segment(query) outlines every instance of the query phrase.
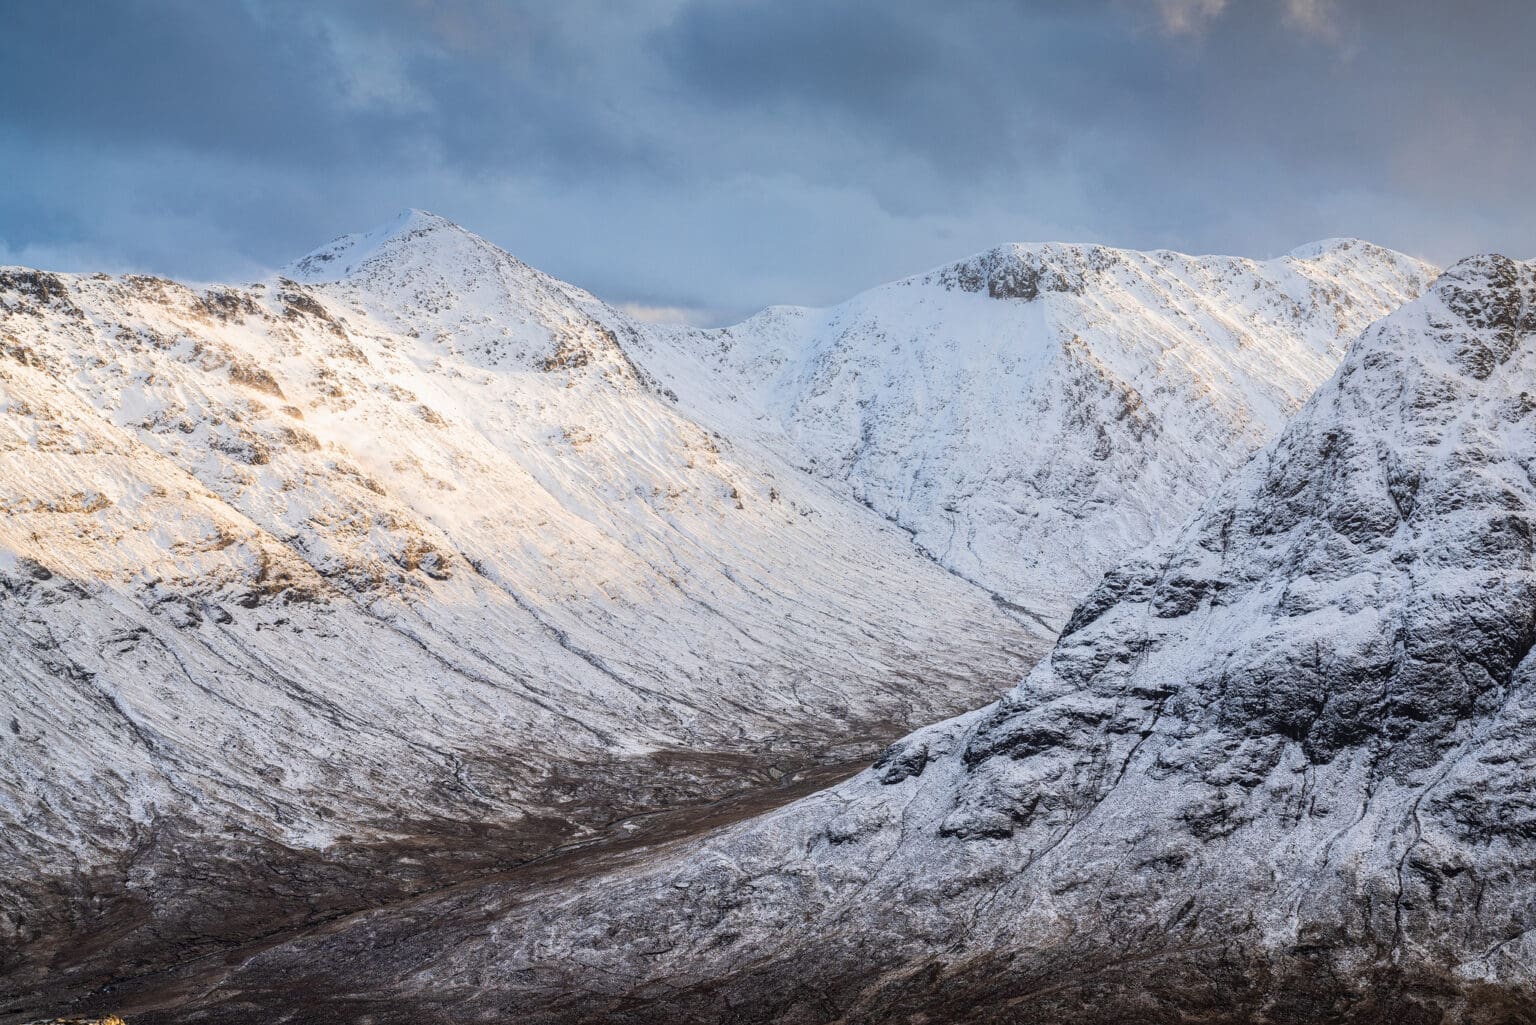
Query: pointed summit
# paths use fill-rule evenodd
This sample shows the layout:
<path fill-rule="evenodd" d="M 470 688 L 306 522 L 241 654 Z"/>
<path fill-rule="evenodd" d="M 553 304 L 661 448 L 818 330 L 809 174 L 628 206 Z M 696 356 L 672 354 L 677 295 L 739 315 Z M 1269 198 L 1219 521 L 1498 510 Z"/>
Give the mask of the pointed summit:
<path fill-rule="evenodd" d="M 365 232 L 340 236 L 284 268 L 283 275 L 304 284 L 341 281 L 365 276 L 368 269 L 381 261 L 393 262 L 408 251 L 427 254 L 435 258 L 441 249 L 483 248 L 505 255 L 493 245 L 443 217 L 420 209 L 412 208 L 404 211 L 391 221 Z"/>
<path fill-rule="evenodd" d="M 423 332 L 454 331 L 462 344 L 471 346 L 531 320 L 544 325 L 531 332 L 538 336 L 563 323 L 620 317 L 587 292 L 538 271 L 484 238 L 437 214 L 410 208 L 387 223 L 369 231 L 342 236 L 289 265 L 282 274 L 302 284 L 330 287 L 411 329 Z"/>
<path fill-rule="evenodd" d="M 551 362 L 580 358 L 580 366 L 603 362 L 626 380 L 638 377 L 608 325 L 623 323 L 623 316 L 590 294 L 527 265 L 493 243 L 443 217 L 420 209 L 407 209 L 387 223 L 369 231 L 341 236 L 286 267 L 284 277 L 340 299 L 353 308 L 366 310 L 401 333 L 414 337 L 451 338 L 458 353 L 485 366 L 543 367 Z"/>

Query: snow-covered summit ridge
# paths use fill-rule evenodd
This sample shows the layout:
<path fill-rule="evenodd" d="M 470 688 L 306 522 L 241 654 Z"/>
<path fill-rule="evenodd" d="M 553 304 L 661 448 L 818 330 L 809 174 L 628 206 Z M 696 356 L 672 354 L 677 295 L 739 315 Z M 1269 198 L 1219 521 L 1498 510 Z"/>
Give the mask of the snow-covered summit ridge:
<path fill-rule="evenodd" d="M 397 332 L 430 339 L 485 368 L 539 370 L 551 365 L 594 365 L 637 388 L 654 384 L 631 360 L 619 336 L 631 333 L 631 320 L 587 292 L 533 268 L 491 242 L 439 215 L 412 208 L 374 230 L 340 237 L 289 265 L 279 278 L 322 290 L 362 314 L 386 322 Z"/>
<path fill-rule="evenodd" d="M 424 310 L 441 314 L 454 310 L 483 315 L 520 313 L 512 306 L 525 303 L 548 315 L 552 306 L 575 306 L 611 321 L 621 317 L 587 292 L 535 269 L 490 241 L 439 215 L 412 207 L 385 224 L 368 231 L 342 236 L 286 266 L 281 277 L 305 284 L 335 286 L 373 298 L 403 311 Z"/>
<path fill-rule="evenodd" d="M 418 209 L 408 209 L 388 223 L 368 231 L 340 237 L 288 265 L 281 275 L 298 283 L 336 286 L 404 312 L 458 313 L 482 316 L 518 314 L 515 304 L 530 304 L 536 313 L 552 314 L 551 306 L 591 307 L 615 320 L 619 316 L 588 293 L 533 268 L 495 244 L 441 216 Z"/>
<path fill-rule="evenodd" d="M 1358 238 L 1334 237 L 1300 245 L 1281 256 L 1267 260 L 1225 255 L 1194 256 L 1167 249 L 1139 251 L 1091 243 L 1044 242 L 1003 244 L 896 282 L 891 285 L 937 284 L 970 292 L 981 292 L 998 299 L 1033 300 L 1043 293 L 1062 292 L 1079 295 L 1095 277 L 1120 264 L 1135 264 L 1154 259 L 1170 266 L 1190 262 L 1203 265 L 1230 264 L 1277 271 L 1296 261 L 1331 259 L 1336 261 L 1350 259 L 1401 265 L 1408 274 L 1425 267 L 1423 262 Z"/>
<path fill-rule="evenodd" d="M 1353 249 L 1363 249 L 1368 252 L 1381 251 L 1391 252 L 1383 247 L 1356 237 L 1344 236 L 1337 236 L 1317 240 L 1297 246 L 1284 255 L 1294 259 L 1315 259 L 1335 252 Z"/>
<path fill-rule="evenodd" d="M 1007 245 L 874 289 L 828 309 L 773 307 L 733 327 L 707 332 L 655 328 L 643 331 L 643 361 L 689 405 L 738 430 L 755 431 L 820 476 L 844 483 L 854 495 L 908 530 L 940 563 L 1054 622 L 1109 565 L 1191 513 L 1223 478 L 1273 435 L 1338 364 L 1348 340 L 1373 320 L 1420 294 L 1436 270 L 1417 260 L 1359 240 L 1334 238 L 1270 260 L 1125 250 L 1086 244 Z"/>
<path fill-rule="evenodd" d="M 413 208 L 403 211 L 391 221 L 368 231 L 343 235 L 285 266 L 282 275 L 302 283 L 336 282 L 366 271 L 371 262 L 408 247 L 428 248 L 440 255 L 444 243 L 466 247 L 484 246 L 488 243 L 445 218 L 424 210 Z"/>

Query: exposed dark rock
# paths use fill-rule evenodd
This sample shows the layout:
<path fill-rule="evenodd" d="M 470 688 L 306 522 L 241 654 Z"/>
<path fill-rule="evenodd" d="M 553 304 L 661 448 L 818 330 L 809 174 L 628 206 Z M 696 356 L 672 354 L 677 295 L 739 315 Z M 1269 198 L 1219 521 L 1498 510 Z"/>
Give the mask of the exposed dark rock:
<path fill-rule="evenodd" d="M 1102 269 L 1114 259 L 1108 250 L 1096 247 L 1085 253 L 1079 247 L 1030 247 L 1013 246 L 997 249 L 939 272 L 938 279 L 944 285 L 971 292 L 985 292 L 993 299 L 1016 299 L 1027 302 L 1035 299 L 1043 292 L 1083 292 L 1085 274 Z"/>
<path fill-rule="evenodd" d="M 281 279 L 281 290 L 275 293 L 274 298 L 284 306 L 283 315 L 288 320 L 303 318 L 309 318 L 319 322 L 332 334 L 340 338 L 347 338 L 347 333 L 342 324 L 328 312 L 324 305 L 316 299 L 304 287 L 286 279 Z"/>

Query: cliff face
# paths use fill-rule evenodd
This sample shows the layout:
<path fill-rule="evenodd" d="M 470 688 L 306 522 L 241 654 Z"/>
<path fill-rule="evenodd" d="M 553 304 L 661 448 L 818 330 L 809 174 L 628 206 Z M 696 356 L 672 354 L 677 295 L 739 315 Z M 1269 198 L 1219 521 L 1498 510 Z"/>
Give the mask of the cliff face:
<path fill-rule="evenodd" d="M 1291 424 L 1161 549 L 1118 566 L 1077 608 L 1051 654 L 999 703 L 906 737 L 857 778 L 766 817 L 572 886 L 488 887 L 452 901 L 430 901 L 269 951 L 238 969 L 201 1012 L 217 1022 L 302 983 L 315 1010 L 367 1012 L 381 1020 L 458 1021 L 481 1014 L 535 1022 L 1125 1022 L 1507 1022 L 1527 1020 L 1536 972 L 1536 658 L 1536 541 L 1536 265 L 1483 256 L 1453 266 L 1427 295 L 1371 327 Z"/>

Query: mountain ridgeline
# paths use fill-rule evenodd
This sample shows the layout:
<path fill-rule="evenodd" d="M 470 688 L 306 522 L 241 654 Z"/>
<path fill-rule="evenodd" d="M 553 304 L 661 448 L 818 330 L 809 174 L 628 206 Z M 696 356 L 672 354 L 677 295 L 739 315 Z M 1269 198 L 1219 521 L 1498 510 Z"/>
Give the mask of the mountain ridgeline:
<path fill-rule="evenodd" d="M 810 472 L 836 483 L 912 534 L 917 545 L 949 568 L 1059 628 L 1073 605 L 1117 560 L 1180 523 L 1280 428 L 1337 366 L 1348 343 L 1367 325 L 1421 293 L 1435 271 L 1419 261 L 1357 240 L 1335 239 L 1268 261 L 1057 244 L 1008 246 L 865 293 L 829 310 L 778 307 L 719 332 L 652 331 L 647 362 L 679 393 L 743 435 L 756 435 Z"/>

